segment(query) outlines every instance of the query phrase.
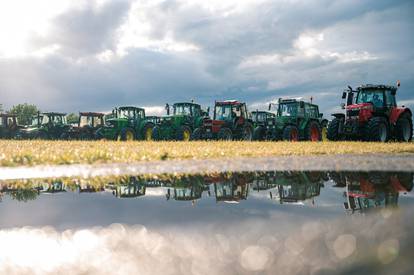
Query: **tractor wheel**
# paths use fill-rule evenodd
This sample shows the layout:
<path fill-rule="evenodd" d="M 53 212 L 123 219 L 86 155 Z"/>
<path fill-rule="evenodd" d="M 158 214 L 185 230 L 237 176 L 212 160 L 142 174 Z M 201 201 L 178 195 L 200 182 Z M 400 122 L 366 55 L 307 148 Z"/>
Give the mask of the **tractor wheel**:
<path fill-rule="evenodd" d="M 133 129 L 129 128 L 123 128 L 120 133 L 118 139 L 118 140 L 125 141 L 131 141 L 135 140 L 135 133 Z"/>
<path fill-rule="evenodd" d="M 70 139 L 70 135 L 67 133 L 63 133 L 59 136 L 59 140 L 69 140 Z"/>
<path fill-rule="evenodd" d="M 299 132 L 297 127 L 289 125 L 288 127 L 287 125 L 283 131 L 283 140 L 288 141 L 299 141 Z"/>
<path fill-rule="evenodd" d="M 243 133 L 242 140 L 245 141 L 251 141 L 253 136 L 253 132 L 252 127 L 251 125 L 246 125 L 243 129 Z"/>
<path fill-rule="evenodd" d="M 202 140 L 203 138 L 203 129 L 201 128 L 196 128 L 191 135 L 191 140 Z"/>
<path fill-rule="evenodd" d="M 142 134 L 143 140 L 148 141 L 152 141 L 153 139 L 153 130 L 154 126 L 151 124 L 146 124 L 143 129 L 143 130 Z"/>
<path fill-rule="evenodd" d="M 397 121 L 395 131 L 395 136 L 397 141 L 404 142 L 408 142 L 412 140 L 413 130 L 413 126 L 412 117 L 407 113 L 403 113 Z"/>
<path fill-rule="evenodd" d="M 253 140 L 257 141 L 261 141 L 265 140 L 265 128 L 262 126 L 258 126 L 254 129 L 253 134 Z"/>
<path fill-rule="evenodd" d="M 183 125 L 185 126 L 181 126 L 177 133 L 176 139 L 180 141 L 189 141 L 191 137 L 191 134 L 192 132 L 190 127 Z"/>
<path fill-rule="evenodd" d="M 47 133 L 43 131 L 40 131 L 36 134 L 35 139 L 44 140 L 50 139 L 49 138 L 49 137 Z"/>
<path fill-rule="evenodd" d="M 157 141 L 161 140 L 160 127 L 156 126 L 152 129 L 152 140 Z"/>
<path fill-rule="evenodd" d="M 384 117 L 372 117 L 368 122 L 366 126 L 366 129 L 365 138 L 367 141 L 382 142 L 387 142 L 389 139 L 389 130 L 387 122 Z"/>
<path fill-rule="evenodd" d="M 337 141 L 341 139 L 340 135 L 339 134 L 339 129 L 342 122 L 342 120 L 337 118 L 335 118 L 329 123 L 327 131 L 327 139 L 331 141 Z"/>
<path fill-rule="evenodd" d="M 227 128 L 221 128 L 219 132 L 218 133 L 218 139 L 222 140 L 229 141 L 233 140 L 233 135 L 231 129 Z"/>
<path fill-rule="evenodd" d="M 310 121 L 307 126 L 305 130 L 305 140 L 310 141 L 316 142 L 322 140 L 322 136 L 320 127 L 318 123 L 314 121 Z"/>

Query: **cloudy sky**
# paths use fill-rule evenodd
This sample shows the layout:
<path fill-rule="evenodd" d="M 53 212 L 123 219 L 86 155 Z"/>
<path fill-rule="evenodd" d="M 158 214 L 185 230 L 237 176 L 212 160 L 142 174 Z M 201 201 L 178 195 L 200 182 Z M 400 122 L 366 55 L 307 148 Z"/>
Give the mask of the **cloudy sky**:
<path fill-rule="evenodd" d="M 0 5 L 0 102 L 7 108 L 19 103 L 27 102 L 38 105 L 42 110 L 74 112 L 82 110 L 107 111 L 116 105 L 133 105 L 149 107 L 151 111 L 161 110 L 164 103 L 194 99 L 204 105 L 212 105 L 215 99 L 238 99 L 247 101 L 252 109 L 260 108 L 281 96 L 294 96 L 313 97 L 327 115 L 339 105 L 341 91 L 348 85 L 355 86 L 365 83 L 393 85 L 399 79 L 402 85 L 398 95 L 400 103 L 414 107 L 414 1 L 366 0 L 230 0 L 58 0 L 1 0 Z"/>

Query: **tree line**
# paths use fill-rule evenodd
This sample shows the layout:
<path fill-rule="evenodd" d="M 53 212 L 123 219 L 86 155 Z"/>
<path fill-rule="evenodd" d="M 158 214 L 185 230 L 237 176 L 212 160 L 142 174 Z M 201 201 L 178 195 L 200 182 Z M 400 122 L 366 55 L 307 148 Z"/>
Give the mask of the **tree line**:
<path fill-rule="evenodd" d="M 32 118 L 33 116 L 37 115 L 41 111 L 36 105 L 32 104 L 25 103 L 16 105 L 14 106 L 9 110 L 8 111 L 4 110 L 3 104 L 0 103 L 0 113 L 6 112 L 7 113 L 11 114 L 16 115 L 18 120 L 19 124 L 23 125 L 27 125 L 31 124 Z M 73 124 L 77 123 L 79 119 L 79 115 L 74 113 L 71 113 L 67 115 L 67 122 L 71 124 L 73 123 Z"/>

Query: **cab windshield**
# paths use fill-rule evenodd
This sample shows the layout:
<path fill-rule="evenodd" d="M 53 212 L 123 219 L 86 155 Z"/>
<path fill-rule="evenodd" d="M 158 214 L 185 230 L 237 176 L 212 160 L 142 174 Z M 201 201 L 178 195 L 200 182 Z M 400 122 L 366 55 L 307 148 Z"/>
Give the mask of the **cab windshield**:
<path fill-rule="evenodd" d="M 384 94 L 382 90 L 361 90 L 358 94 L 356 100 L 356 104 L 367 103 L 371 103 L 376 107 L 380 108 L 384 106 Z"/>
<path fill-rule="evenodd" d="M 264 113 L 258 113 L 254 112 L 252 115 L 253 119 L 253 121 L 258 122 L 265 122 L 266 118 L 266 114 Z"/>
<path fill-rule="evenodd" d="M 192 106 L 190 105 L 174 105 L 174 115 L 192 115 Z"/>
<path fill-rule="evenodd" d="M 143 117 L 142 111 L 139 111 L 135 109 L 119 109 L 118 112 L 118 118 L 134 119 L 135 118 L 139 117 Z"/>
<path fill-rule="evenodd" d="M 215 119 L 218 120 L 224 120 L 231 119 L 232 117 L 232 106 L 230 105 L 219 105 L 215 107 Z"/>
<path fill-rule="evenodd" d="M 43 120 L 43 116 L 34 116 L 32 119 L 31 124 L 32 126 L 36 126 L 40 124 L 40 122 L 44 121 Z"/>
<path fill-rule="evenodd" d="M 297 112 L 297 103 L 283 103 L 279 105 L 279 109 L 278 112 L 279 116 L 296 116 Z"/>
<path fill-rule="evenodd" d="M 92 127 L 93 125 L 93 117 L 87 116 L 81 116 L 80 119 L 79 127 L 83 127 L 88 126 Z"/>

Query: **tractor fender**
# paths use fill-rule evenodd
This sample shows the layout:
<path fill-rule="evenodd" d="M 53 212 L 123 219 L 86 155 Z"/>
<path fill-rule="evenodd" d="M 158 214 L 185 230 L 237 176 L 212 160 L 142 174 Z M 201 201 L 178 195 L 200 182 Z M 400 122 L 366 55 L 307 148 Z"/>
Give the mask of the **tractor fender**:
<path fill-rule="evenodd" d="M 408 113 L 412 118 L 412 113 L 410 109 L 406 107 L 396 107 L 398 108 L 393 108 L 391 112 L 389 120 L 391 124 L 395 124 L 401 116 L 403 114 Z"/>
<path fill-rule="evenodd" d="M 345 118 L 345 114 L 341 113 L 333 113 L 332 116 L 338 119 L 344 119 Z"/>

